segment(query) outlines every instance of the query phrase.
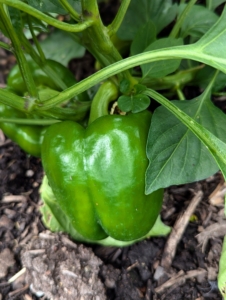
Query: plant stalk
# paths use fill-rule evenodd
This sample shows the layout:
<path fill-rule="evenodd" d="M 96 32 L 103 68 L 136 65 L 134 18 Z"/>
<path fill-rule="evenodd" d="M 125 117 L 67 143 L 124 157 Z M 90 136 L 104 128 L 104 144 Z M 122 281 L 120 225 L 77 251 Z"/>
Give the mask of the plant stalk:
<path fill-rule="evenodd" d="M 122 57 L 112 42 L 110 37 L 108 28 L 103 25 L 99 12 L 98 5 L 96 0 L 81 0 L 82 2 L 83 20 L 92 22 L 92 26 L 88 28 L 83 34 L 83 41 L 84 45 L 92 54 L 99 62 L 103 67 L 110 65 L 118 61 L 122 60 Z M 135 81 L 127 70 L 126 72 L 117 74 L 120 80 L 127 79 L 134 84 Z"/>
<path fill-rule="evenodd" d="M 16 57 L 22 76 L 27 88 L 27 90 L 31 99 L 31 101 L 33 101 L 38 98 L 38 94 L 34 80 L 29 67 L 26 61 L 19 38 L 14 29 L 7 11 L 7 7 L 1 4 L 0 5 L 0 14 L 7 33 L 11 41 L 12 45 L 13 52 Z"/>
<path fill-rule="evenodd" d="M 8 51 L 12 52 L 13 50 L 11 46 L 6 43 L 5 43 L 1 41 L 0 42 L 0 47 Z"/>
<path fill-rule="evenodd" d="M 121 25 L 122 22 L 124 18 L 128 8 L 131 1 L 132 0 L 122 0 L 122 2 L 116 15 L 112 23 L 108 26 L 109 34 L 110 36 L 115 35 Z"/>
<path fill-rule="evenodd" d="M 67 0 L 59 0 L 59 1 L 64 9 L 66 10 L 75 21 L 79 22 L 81 21 L 81 17 L 79 13 L 76 11 L 75 10 L 70 4 Z"/>
<path fill-rule="evenodd" d="M 173 28 L 169 36 L 170 37 L 177 38 L 178 35 L 182 24 L 183 24 L 184 21 L 191 9 L 193 7 L 197 0 L 190 0 L 190 1 L 181 14 L 177 20 L 176 23 Z"/>

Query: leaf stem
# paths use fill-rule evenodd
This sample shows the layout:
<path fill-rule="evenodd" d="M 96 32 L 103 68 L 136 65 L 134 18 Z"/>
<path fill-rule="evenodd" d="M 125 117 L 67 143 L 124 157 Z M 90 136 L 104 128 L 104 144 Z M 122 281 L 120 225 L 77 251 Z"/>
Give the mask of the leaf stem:
<path fill-rule="evenodd" d="M 12 47 L 8 44 L 1 41 L 0 42 L 0 47 L 8 51 L 12 52 L 13 51 Z"/>
<path fill-rule="evenodd" d="M 46 60 L 44 52 L 42 50 L 42 48 L 41 48 L 37 38 L 34 32 L 31 20 L 29 15 L 27 15 L 29 29 L 31 33 L 33 41 L 39 54 L 40 58 L 43 62 Z"/>
<path fill-rule="evenodd" d="M 178 46 L 150 51 L 139 54 L 125 59 L 115 63 L 99 71 L 62 92 L 57 96 L 50 99 L 45 102 L 45 104 L 40 104 L 38 109 L 45 110 L 50 108 L 86 90 L 98 83 L 107 79 L 108 78 L 126 70 L 144 64 L 156 61 L 159 61 L 167 59 L 178 59 L 178 58 L 195 60 L 211 66 L 220 70 L 223 72 L 226 72 L 226 60 L 220 57 L 214 57 L 203 52 L 198 43 L 195 44 Z"/>
<path fill-rule="evenodd" d="M 77 24 L 70 24 L 59 21 L 51 17 L 50 17 L 36 9 L 21 1 L 17 0 L 0 0 L 0 3 L 8 5 L 18 9 L 25 12 L 30 15 L 34 16 L 36 18 L 45 22 L 50 25 L 62 30 L 72 32 L 79 32 L 83 31 L 92 25 L 93 21 L 92 20 L 88 20 L 85 22 Z"/>
<path fill-rule="evenodd" d="M 175 24 L 169 36 L 173 38 L 177 38 L 178 35 L 181 28 L 181 26 L 183 23 L 188 14 L 193 6 L 196 2 L 198 0 L 190 0 L 190 1 L 185 7 L 183 11 L 180 15 Z"/>
<path fill-rule="evenodd" d="M 46 59 L 45 56 L 40 57 L 36 52 L 32 46 L 26 38 L 24 34 L 20 36 L 21 37 L 24 48 L 27 54 L 29 54 L 31 57 L 46 74 L 59 86 L 62 90 L 67 88 L 66 84 L 63 81 L 56 72 L 49 67 L 46 63 Z"/>
<path fill-rule="evenodd" d="M 210 11 L 212 8 L 212 0 L 206 0 L 206 6 Z"/>
<path fill-rule="evenodd" d="M 187 46 L 180 46 L 176 47 L 155 50 L 142 53 L 138 55 L 133 56 L 117 62 L 105 68 L 100 70 L 94 74 L 76 84 L 60 93 L 59 95 L 48 100 L 44 103 L 42 105 L 40 104 L 38 109 L 45 110 L 50 108 L 61 103 L 66 100 L 88 89 L 98 83 L 121 72 L 139 65 L 155 61 L 159 61 L 168 58 L 168 59 L 185 58 L 187 54 L 191 59 L 193 55 L 188 55 Z"/>
<path fill-rule="evenodd" d="M 4 104 L 12 107 L 23 112 L 25 112 L 27 111 L 26 106 L 27 108 L 27 100 L 19 96 L 4 89 L 0 89 L 0 102 Z"/>
<path fill-rule="evenodd" d="M 67 0 L 59 0 L 59 1 L 64 9 L 67 11 L 68 11 L 71 16 L 75 21 L 79 22 L 81 21 L 81 17 L 79 13 L 73 8 Z"/>
<path fill-rule="evenodd" d="M 64 90 L 65 89 L 69 87 L 65 84 L 65 83 L 60 77 L 58 73 L 54 70 L 46 63 L 46 59 L 45 57 L 41 58 L 39 56 L 36 52 L 32 46 L 26 38 L 25 35 L 21 35 L 21 37 L 26 53 L 30 55 L 31 57 L 37 64 L 46 74 L 48 76 L 54 81 L 54 83 L 58 85 L 60 89 Z M 90 100 L 89 99 L 89 97 L 86 91 L 85 92 L 79 95 L 78 94 L 78 98 L 81 102 Z"/>
<path fill-rule="evenodd" d="M 124 18 L 128 8 L 131 1 L 132 0 L 122 0 L 122 2 L 116 15 L 114 19 L 110 25 L 108 27 L 110 37 L 111 36 L 115 34 L 118 30 Z"/>
<path fill-rule="evenodd" d="M 184 95 L 182 90 L 180 90 L 182 89 L 178 87 L 177 89 L 176 87 L 176 91 L 179 99 L 180 100 L 182 101 L 186 99 Z"/>
<path fill-rule="evenodd" d="M 12 44 L 12 46 L 13 52 L 16 57 L 21 73 L 31 99 L 31 104 L 33 100 L 38 99 L 38 94 L 34 80 L 27 62 L 23 52 L 19 38 L 14 29 L 9 16 L 7 9 L 7 7 L 1 4 L 0 5 L 0 14 L 4 25 Z"/>
<path fill-rule="evenodd" d="M 83 32 L 83 37 L 84 45 L 94 56 L 100 63 L 104 67 L 112 64 L 118 61 L 122 60 L 122 57 L 114 45 L 110 37 L 108 28 L 104 26 L 100 16 L 99 11 L 98 5 L 96 0 L 81 0 L 82 6 L 83 18 L 85 21 L 92 20 L 93 25 Z M 126 70 L 124 73 L 118 72 L 119 81 L 125 78 L 129 80 L 132 84 L 135 82 L 131 75 L 129 71 Z"/>
<path fill-rule="evenodd" d="M 118 94 L 118 90 L 116 86 L 113 82 L 109 81 L 105 81 L 99 88 L 93 99 L 91 106 L 90 114 L 89 119 L 89 124 L 93 122 L 96 119 L 102 116 L 107 115 L 108 115 L 108 109 L 109 103 L 115 100 L 117 100 Z"/>

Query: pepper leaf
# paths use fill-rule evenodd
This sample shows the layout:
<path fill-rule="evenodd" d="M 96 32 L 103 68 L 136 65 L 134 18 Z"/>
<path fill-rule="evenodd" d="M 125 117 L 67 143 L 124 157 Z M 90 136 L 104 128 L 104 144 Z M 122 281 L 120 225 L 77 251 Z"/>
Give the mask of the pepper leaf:
<path fill-rule="evenodd" d="M 130 81 L 126 79 L 124 79 L 120 82 L 120 86 L 119 88 L 121 93 L 126 94 L 130 92 Z"/>
<path fill-rule="evenodd" d="M 143 77 L 143 78 L 147 77 L 154 78 L 158 78 L 163 77 L 173 72 L 179 67 L 181 61 L 180 59 L 176 59 L 174 60 L 163 60 L 147 64 L 145 64 L 141 66 Z M 155 50 L 172 46 L 178 46 L 183 44 L 183 40 L 181 39 L 176 39 L 169 37 L 165 38 L 163 38 L 155 41 L 148 46 L 144 51 L 145 52 L 153 50 Z"/>
<path fill-rule="evenodd" d="M 12 7 L 9 7 L 8 9 L 10 16 L 12 24 L 15 30 L 18 32 L 23 30 L 23 25 L 21 13 L 20 11 Z"/>
<path fill-rule="evenodd" d="M 48 37 L 40 43 L 41 46 L 46 58 L 50 58 L 57 61 L 66 66 L 67 66 L 69 61 L 73 58 L 79 58 L 83 56 L 85 52 L 85 48 L 74 41 L 68 34 L 64 32 L 59 30 L 55 30 L 52 34 L 48 35 Z M 61 41 L 61 43 L 58 42 Z M 56 50 L 57 47 L 57 52 Z"/>
<path fill-rule="evenodd" d="M 224 0 L 213 0 L 215 1 L 211 0 L 208 0 L 205 2 L 209 3 L 210 1 L 210 9 L 212 10 L 216 10 L 214 9 L 220 5 L 226 1 Z"/>
<path fill-rule="evenodd" d="M 130 4 L 124 19 L 121 25 L 117 34 L 121 39 L 126 40 L 133 40 L 139 28 L 151 20 L 154 23 L 158 33 L 175 19 L 177 12 L 178 7 L 177 4 L 173 4 L 173 0 L 161 0 L 163 1 L 155 0 L 138 0 L 140 1 L 135 0 L 131 0 Z"/>
<path fill-rule="evenodd" d="M 169 110 L 163 107 L 157 108 L 153 115 L 151 126 L 148 139 L 147 149 L 147 153 L 150 163 L 146 173 L 147 191 L 149 193 L 161 187 L 167 187 L 174 184 L 182 184 L 203 179 L 217 172 L 220 167 L 225 176 L 225 159 L 222 155 L 226 144 L 222 143 L 226 141 L 226 130 L 225 128 L 226 116 L 221 110 L 214 106 L 209 97 L 204 98 L 205 92 L 204 94 L 193 100 L 187 101 L 175 101 L 169 102 L 169 106 L 174 104 L 175 110 L 178 108 L 178 113 L 187 113 L 183 118 L 187 118 L 186 115 L 193 117 L 193 121 L 189 121 L 191 126 L 195 126 L 199 131 L 199 139 Z M 214 146 L 210 143 L 214 142 Z M 200 141 L 205 142 L 205 145 Z"/>
<path fill-rule="evenodd" d="M 199 61 L 203 62 L 212 66 L 226 73 L 226 56 L 225 45 L 223 42 L 226 38 L 226 30 L 225 25 L 226 11 L 226 7 L 225 7 L 219 19 L 204 36 L 200 39 L 194 44 L 188 46 L 189 51 L 193 52 L 195 57 L 195 53 L 199 53 L 200 55 Z"/>
<path fill-rule="evenodd" d="M 118 100 L 118 106 L 122 111 L 127 112 L 132 111 L 132 113 L 137 113 L 142 111 L 146 109 L 150 104 L 150 98 L 147 96 L 142 94 L 138 94 L 136 95 L 126 96 L 124 95 L 120 96 Z"/>
<path fill-rule="evenodd" d="M 155 25 L 152 21 L 148 21 L 145 25 L 141 26 L 141 27 L 138 31 L 133 41 L 132 42 L 130 50 L 131 51 L 131 55 L 135 55 L 143 52 L 145 48 L 147 48 L 151 43 L 155 41 L 156 37 L 156 29 Z"/>
<path fill-rule="evenodd" d="M 199 5 L 194 5 L 189 12 L 186 17 L 181 27 L 180 33 L 180 37 L 184 38 L 188 36 L 189 35 L 196 38 L 199 38 L 209 30 L 218 19 L 219 17 L 217 14 L 203 6 Z M 184 9 L 186 5 L 186 4 L 181 4 L 179 8 L 180 14 Z"/>
<path fill-rule="evenodd" d="M 132 97 L 133 104 L 132 107 L 132 113 L 137 113 L 142 111 L 146 109 L 147 109 L 150 104 L 150 98 L 147 96 L 142 94 L 138 94 Z"/>
<path fill-rule="evenodd" d="M 135 95 L 136 94 L 141 94 L 148 88 L 146 86 L 141 84 L 138 84 L 134 86 Z"/>
<path fill-rule="evenodd" d="M 51 13 L 62 14 L 62 15 L 67 14 L 67 13 L 61 5 L 58 0 L 27 0 L 28 4 L 33 7 L 43 12 Z M 71 5 L 73 7 L 80 13 L 81 11 L 81 1 L 75 0 L 68 0 L 68 1 Z"/>
<path fill-rule="evenodd" d="M 132 103 L 131 96 L 130 96 L 123 95 L 119 97 L 117 103 L 118 101 L 118 106 L 121 111 L 126 112 L 130 112 L 132 109 Z"/>

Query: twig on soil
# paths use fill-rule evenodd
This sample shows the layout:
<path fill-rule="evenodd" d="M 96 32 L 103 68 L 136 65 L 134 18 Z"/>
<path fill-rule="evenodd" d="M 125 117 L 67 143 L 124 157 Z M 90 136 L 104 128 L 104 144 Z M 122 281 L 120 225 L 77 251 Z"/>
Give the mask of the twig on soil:
<path fill-rule="evenodd" d="M 176 252 L 177 246 L 180 241 L 185 230 L 189 222 L 191 216 L 194 212 L 197 206 L 201 200 L 203 196 L 203 192 L 199 191 L 193 198 L 190 203 L 186 210 L 183 214 L 179 216 L 176 222 L 166 243 L 161 262 L 161 266 L 166 269 L 170 268 Z"/>
<path fill-rule="evenodd" d="M 198 270 L 193 270 L 189 271 L 185 274 L 183 270 L 182 270 L 177 274 L 173 277 L 160 286 L 155 289 L 155 292 L 159 294 L 163 293 L 166 289 L 171 288 L 175 289 L 176 288 L 181 285 L 185 283 L 185 281 L 191 278 L 193 278 L 201 276 L 205 276 L 207 273 L 207 271 L 203 269 L 196 269 Z"/>
<path fill-rule="evenodd" d="M 11 283 L 17 279 L 26 272 L 26 268 L 22 268 L 22 269 L 9 279 L 8 282 Z"/>
<path fill-rule="evenodd" d="M 143 299 L 148 300 L 153 299 L 151 298 L 152 294 L 152 283 L 150 279 L 147 281 L 146 293 L 145 294 L 145 298 Z"/>
<path fill-rule="evenodd" d="M 14 299 L 15 296 L 15 299 L 20 295 L 26 291 L 29 287 L 29 285 L 27 285 L 25 286 L 22 288 L 21 288 L 9 293 L 8 296 L 10 299 Z"/>
<path fill-rule="evenodd" d="M 128 272 L 135 268 L 139 265 L 138 261 L 136 262 L 130 266 L 128 267 L 127 267 L 126 271 Z"/>
<path fill-rule="evenodd" d="M 19 202 L 26 202 L 27 200 L 27 198 L 25 196 L 21 195 L 7 195 L 9 196 L 4 196 L 2 200 L 1 201 L 2 203 L 6 203 Z"/>
<path fill-rule="evenodd" d="M 196 237 L 199 243 L 199 245 L 202 245 L 202 252 L 205 252 L 206 247 L 209 240 L 210 239 L 224 236 L 226 231 L 226 221 L 221 221 L 223 222 L 219 222 L 212 224 L 204 229 L 201 233 L 199 233 Z"/>
<path fill-rule="evenodd" d="M 32 298 L 27 294 L 24 295 L 24 300 L 32 300 Z"/>
<path fill-rule="evenodd" d="M 210 194 L 209 199 L 209 203 L 215 206 L 223 205 L 224 203 L 224 199 L 226 192 L 226 184 L 223 179 L 222 179 L 220 183 L 217 186 L 214 191 Z"/>

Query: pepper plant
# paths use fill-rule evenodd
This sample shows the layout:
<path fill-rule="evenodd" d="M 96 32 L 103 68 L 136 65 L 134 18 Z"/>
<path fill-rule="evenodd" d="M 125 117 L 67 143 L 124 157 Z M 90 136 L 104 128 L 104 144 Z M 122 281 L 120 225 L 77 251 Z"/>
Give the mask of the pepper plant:
<path fill-rule="evenodd" d="M 17 63 L 8 75 L 6 88 L 0 90 L 0 126 L 5 134 L 13 140 L 28 154 L 41 157 L 45 173 L 41 189 L 43 221 L 52 231 L 64 231 L 80 241 L 119 246 L 127 245 L 148 236 L 166 234 L 170 229 L 160 221 L 159 215 L 161 208 L 164 188 L 205 179 L 220 170 L 226 179 L 226 114 L 213 104 L 212 97 L 225 96 L 226 76 L 226 31 L 225 27 L 226 11 L 223 0 L 190 1 L 156 0 L 118 0 L 115 16 L 109 21 L 103 21 L 105 16 L 100 13 L 101 1 L 93 0 L 0 0 L 0 31 L 10 42 L 0 42 L 1 48 L 14 53 Z M 86 49 L 95 58 L 96 72 L 77 83 L 67 66 L 69 59 L 84 55 Z M 219 279 L 219 286 L 225 299 L 226 279 L 224 268 L 226 253 L 223 249 Z M 187 91 L 194 88 L 197 92 L 193 99 L 186 99 Z"/>

